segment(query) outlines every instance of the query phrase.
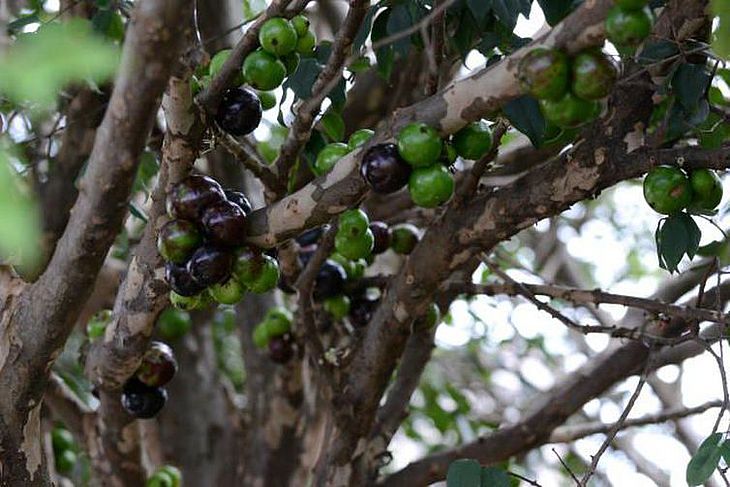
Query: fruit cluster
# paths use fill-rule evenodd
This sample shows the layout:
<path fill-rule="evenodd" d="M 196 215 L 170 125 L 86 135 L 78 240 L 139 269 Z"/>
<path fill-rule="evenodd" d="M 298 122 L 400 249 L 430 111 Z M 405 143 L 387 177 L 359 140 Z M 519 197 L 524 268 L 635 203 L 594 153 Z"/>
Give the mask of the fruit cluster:
<path fill-rule="evenodd" d="M 416 205 L 426 208 L 433 208 L 443 204 L 450 199 L 454 191 L 454 179 L 447 167 L 453 164 L 457 156 L 472 160 L 479 159 L 489 152 L 493 144 L 491 131 L 486 122 L 480 120 L 469 124 L 453 135 L 452 140 L 444 142 L 436 130 L 425 123 L 414 122 L 407 125 L 400 130 L 396 138 L 396 144 L 389 143 L 379 144 L 369 148 L 364 155 L 361 162 L 360 171 L 363 178 L 376 193 L 387 194 L 397 191 L 407 184 L 411 198 Z"/>
<path fill-rule="evenodd" d="M 180 487 L 182 483 L 182 474 L 179 469 L 171 465 L 164 465 L 156 470 L 148 479 L 146 483 L 146 487 Z"/>
<path fill-rule="evenodd" d="M 78 447 L 71 432 L 61 425 L 55 425 L 51 432 L 51 439 L 54 458 L 55 469 L 59 474 L 66 475 L 70 474 L 73 470 L 76 464 L 78 459 L 77 455 Z"/>
<path fill-rule="evenodd" d="M 274 362 L 282 364 L 286 363 L 293 357 L 294 353 L 293 339 L 290 333 L 292 322 L 291 314 L 285 308 L 279 307 L 269 309 L 263 320 L 254 327 L 253 339 L 254 343 L 258 348 L 267 349 L 269 358 Z"/>
<path fill-rule="evenodd" d="M 647 8 L 648 0 L 615 0 L 615 6 L 608 12 L 605 23 L 606 35 L 608 39 L 615 45 L 619 52 L 631 53 L 651 32 L 653 23 L 651 15 Z"/>
<path fill-rule="evenodd" d="M 167 197 L 167 208 L 171 219 L 159 231 L 157 244 L 160 254 L 166 262 L 165 277 L 171 289 L 170 300 L 177 307 L 188 310 L 205 306 L 211 298 L 221 304 L 234 304 L 241 299 L 246 289 L 258 293 L 267 292 L 276 286 L 279 276 L 278 262 L 271 257 L 244 245 L 246 216 L 251 212 L 251 205 L 242 193 L 232 190 L 224 190 L 214 179 L 200 175 L 191 175 L 173 187 Z"/>
<path fill-rule="evenodd" d="M 646 202 L 658 213 L 669 215 L 676 214 L 686 208 L 690 213 L 711 214 L 722 200 L 723 192 L 722 182 L 714 171 L 707 169 L 698 169 L 691 171 L 688 176 L 681 168 L 673 166 L 659 166 L 654 168 L 648 173 L 643 182 L 643 192 Z"/>
<path fill-rule="evenodd" d="M 580 52 L 572 59 L 563 52 L 557 49 L 535 48 L 522 58 L 518 70 L 518 77 L 524 90 L 540 101 L 541 109 L 546 120 L 562 129 L 572 129 L 577 128 L 594 119 L 600 114 L 601 108 L 600 100 L 608 95 L 618 75 L 618 69 L 614 62 L 599 49 L 591 49 Z"/>
<path fill-rule="evenodd" d="M 137 418 L 146 419 L 156 416 L 165 404 L 167 400 L 167 392 L 163 386 L 170 382 L 176 373 L 178 366 L 171 348 L 164 343 L 152 341 L 143 357 L 140 365 L 136 372 L 124 385 L 121 400 L 123 408 L 131 415 Z"/>
<path fill-rule="evenodd" d="M 371 129 L 360 129 L 352 134 L 348 140 L 347 144 L 339 142 L 330 143 L 324 146 L 317 155 L 317 156 L 311 169 L 316 176 L 320 176 L 330 172 L 339 160 L 350 152 L 364 144 L 375 134 Z"/>

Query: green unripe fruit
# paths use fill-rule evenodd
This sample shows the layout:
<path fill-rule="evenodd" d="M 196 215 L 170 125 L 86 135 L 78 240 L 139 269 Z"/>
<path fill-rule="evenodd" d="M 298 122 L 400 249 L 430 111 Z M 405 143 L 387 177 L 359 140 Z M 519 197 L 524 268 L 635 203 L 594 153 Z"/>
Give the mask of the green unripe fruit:
<path fill-rule="evenodd" d="M 225 49 L 216 53 L 211 60 L 209 65 L 208 72 L 210 78 L 215 77 L 221 70 L 224 64 L 230 55 L 233 49 Z M 237 86 L 243 85 L 244 81 L 243 73 L 239 70 L 234 84 Z M 209 84 L 209 78 L 207 84 L 205 85 Z"/>
<path fill-rule="evenodd" d="M 636 47 L 651 33 L 652 25 L 652 20 L 650 14 L 646 9 L 634 10 L 626 10 L 616 5 L 609 11 L 605 22 L 606 36 L 614 45 L 625 47 Z"/>
<path fill-rule="evenodd" d="M 112 310 L 101 310 L 92 317 L 87 324 L 86 329 L 88 338 L 92 341 L 96 339 L 104 336 L 106 328 L 111 322 L 112 318 Z"/>
<path fill-rule="evenodd" d="M 363 145 L 374 136 L 374 131 L 369 129 L 360 129 L 352 133 L 348 141 L 348 145 L 352 151 L 353 150 Z"/>
<path fill-rule="evenodd" d="M 614 3 L 625 10 L 640 10 L 644 8 L 648 4 L 648 0 L 615 0 Z"/>
<path fill-rule="evenodd" d="M 440 321 L 441 315 L 439 307 L 435 303 L 431 303 L 426 313 L 417 320 L 417 325 L 429 329 L 437 325 Z"/>
<path fill-rule="evenodd" d="M 690 180 L 693 196 L 690 208 L 698 210 L 710 211 L 715 209 L 722 200 L 723 192 L 722 182 L 715 172 L 709 169 L 694 169 L 690 174 Z"/>
<path fill-rule="evenodd" d="M 453 146 L 457 154 L 463 158 L 469 160 L 478 160 L 490 151 L 492 144 L 492 133 L 489 127 L 485 121 L 482 120 L 470 123 L 457 132 L 452 139 Z"/>
<path fill-rule="evenodd" d="M 368 228 L 370 222 L 366 213 L 362 210 L 358 208 L 345 211 L 338 217 L 338 228 L 337 233 L 349 237 L 354 237 L 363 234 Z"/>
<path fill-rule="evenodd" d="M 277 307 L 269 310 L 266 315 L 264 320 L 267 322 L 267 329 L 269 338 L 281 336 L 289 332 L 292 324 L 292 316 L 285 308 Z"/>
<path fill-rule="evenodd" d="M 252 338 L 254 343 L 257 348 L 263 349 L 267 347 L 270 338 L 269 333 L 269 321 L 265 320 L 256 325 L 254 329 Z"/>
<path fill-rule="evenodd" d="M 643 184 L 643 192 L 645 200 L 653 209 L 659 213 L 669 215 L 677 213 L 689 205 L 692 201 L 692 189 L 690 181 L 682 170 L 673 166 L 660 166 L 652 169 L 645 178 Z"/>
<path fill-rule="evenodd" d="M 275 107 L 277 103 L 276 97 L 274 93 L 270 91 L 260 91 L 256 93 L 261 103 L 262 110 L 265 111 Z"/>
<path fill-rule="evenodd" d="M 518 66 L 518 77 L 524 90 L 535 98 L 542 100 L 555 100 L 561 98 L 568 92 L 570 72 L 569 67 L 569 60 L 566 54 L 556 49 L 537 48 L 532 50 L 523 57 Z"/>
<path fill-rule="evenodd" d="M 314 164 L 313 171 L 316 176 L 321 176 L 331 171 L 331 170 L 341 158 L 350 152 L 350 149 L 348 145 L 340 142 L 326 144 L 318 154 Z"/>
<path fill-rule="evenodd" d="M 454 191 L 455 184 L 452 174 L 442 165 L 434 165 L 429 167 L 415 169 L 410 176 L 408 188 L 412 199 L 415 204 L 421 207 L 428 208 L 434 208 L 444 203 L 450 199 Z"/>
<path fill-rule="evenodd" d="M 155 473 L 147 480 L 146 487 L 175 487 L 175 482 L 173 478 L 169 473 L 161 471 Z"/>
<path fill-rule="evenodd" d="M 278 263 L 274 258 L 264 254 L 260 257 L 263 259 L 261 266 L 259 275 L 248 285 L 250 291 L 258 294 L 262 294 L 273 290 L 277 285 L 279 280 L 280 274 Z"/>
<path fill-rule="evenodd" d="M 286 76 L 286 68 L 284 64 L 273 55 L 263 50 L 257 50 L 247 56 L 243 64 L 242 72 L 246 81 L 255 89 L 265 91 L 272 90 L 280 86 Z"/>
<path fill-rule="evenodd" d="M 157 249 L 165 261 L 180 264 L 185 263 L 195 250 L 203 244 L 203 238 L 195 224 L 185 220 L 172 220 L 165 223 L 159 230 L 157 241 Z"/>
<path fill-rule="evenodd" d="M 302 56 L 307 57 L 311 57 L 314 53 L 315 48 L 316 44 L 316 38 L 313 32 L 308 30 L 305 34 L 299 37 L 296 46 L 296 51 Z"/>
<path fill-rule="evenodd" d="M 204 297 L 202 293 L 189 297 L 180 295 L 173 291 L 170 291 L 169 299 L 172 305 L 176 308 L 187 311 L 204 308 L 209 303 Z"/>
<path fill-rule="evenodd" d="M 346 296 L 342 295 L 326 299 L 323 304 L 324 310 L 332 316 L 336 320 L 341 320 L 349 314 L 350 308 L 350 299 Z"/>
<path fill-rule="evenodd" d="M 442 153 L 440 159 L 442 163 L 449 166 L 455 163 L 458 155 L 457 152 L 452 143 L 444 142 L 443 147 Z"/>
<path fill-rule="evenodd" d="M 547 120 L 562 128 L 577 128 L 593 120 L 600 112 L 600 104 L 595 101 L 590 101 L 579 98 L 571 93 L 566 93 L 564 97 L 557 101 L 551 100 L 541 100 L 540 104 L 543 114 Z"/>
<path fill-rule="evenodd" d="M 589 50 L 580 53 L 573 59 L 572 68 L 572 90 L 575 95 L 586 100 L 597 100 L 606 97 L 610 92 L 615 82 L 618 75 L 618 71 L 614 62 L 599 50 Z"/>
<path fill-rule="evenodd" d="M 335 248 L 337 252 L 346 258 L 352 260 L 356 260 L 365 258 L 371 254 L 374 246 L 374 235 L 370 229 L 367 227 L 362 235 L 352 236 L 338 232 L 335 238 Z"/>
<path fill-rule="evenodd" d="M 351 260 L 336 252 L 330 256 L 330 259 L 341 265 L 345 272 L 349 280 L 356 280 L 362 278 L 367 264 L 366 260 L 363 259 Z"/>
<path fill-rule="evenodd" d="M 158 470 L 161 472 L 167 473 L 173 480 L 173 487 L 180 487 L 182 480 L 182 474 L 180 470 L 176 467 L 171 465 L 165 465 Z"/>
<path fill-rule="evenodd" d="M 411 253 L 420 239 L 418 228 L 411 224 L 403 224 L 397 225 L 391 228 L 391 248 L 395 252 L 402 255 L 406 255 Z"/>
<path fill-rule="evenodd" d="M 158 318 L 156 327 L 161 336 L 168 340 L 176 340 L 187 334 L 192 327 L 192 320 L 189 314 L 185 311 L 171 307 L 163 311 Z"/>
<path fill-rule="evenodd" d="M 443 143 L 437 131 L 433 128 L 423 123 L 411 123 L 402 128 L 397 137 L 397 145 L 399 153 L 404 160 L 415 167 L 422 167 L 429 166 L 437 162 L 441 153 Z"/>
<path fill-rule="evenodd" d="M 291 19 L 291 23 L 294 28 L 296 32 L 298 37 L 304 36 L 309 30 L 310 22 L 306 16 L 300 14 L 296 16 Z"/>
<path fill-rule="evenodd" d="M 56 469 L 59 473 L 64 474 L 70 473 L 73 469 L 77 461 L 77 455 L 73 450 L 67 449 L 62 451 L 55 456 L 55 463 Z"/>
<path fill-rule="evenodd" d="M 208 288 L 208 291 L 211 297 L 218 303 L 232 305 L 238 303 L 243 298 L 244 292 L 244 287 L 234 278 L 229 278 L 226 282 L 214 285 Z"/>
<path fill-rule="evenodd" d="M 75 441 L 73 436 L 70 431 L 65 428 L 61 427 L 54 427 L 51 433 L 51 437 L 53 449 L 56 454 L 63 452 L 63 451 L 72 449 L 75 445 Z"/>
<path fill-rule="evenodd" d="M 259 34 L 259 42 L 264 50 L 276 56 L 282 56 L 294 51 L 297 45 L 298 38 L 296 30 L 288 20 L 279 17 L 275 17 L 266 21 L 261 27 Z"/>
<path fill-rule="evenodd" d="M 296 52 L 292 52 L 281 58 L 281 62 L 282 61 L 286 69 L 287 76 L 292 75 L 297 69 L 299 65 L 300 61 L 300 55 Z"/>

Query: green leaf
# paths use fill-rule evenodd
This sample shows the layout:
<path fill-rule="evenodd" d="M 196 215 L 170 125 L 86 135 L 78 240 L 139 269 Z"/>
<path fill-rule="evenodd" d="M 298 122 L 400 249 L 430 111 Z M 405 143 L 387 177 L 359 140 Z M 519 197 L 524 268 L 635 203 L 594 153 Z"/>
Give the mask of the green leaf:
<path fill-rule="evenodd" d="M 686 253 L 690 261 L 696 255 L 699 248 L 699 244 L 701 239 L 701 230 L 691 216 L 685 213 L 682 213 L 678 215 L 684 217 L 682 218 L 687 235 L 687 242 Z"/>
<path fill-rule="evenodd" d="M 725 443 L 721 433 L 714 433 L 705 439 L 691 459 L 687 466 L 686 475 L 686 480 L 689 486 L 697 486 L 703 484 L 712 474 L 717 467 L 722 454 L 721 446 Z"/>
<path fill-rule="evenodd" d="M 657 236 L 657 246 L 660 257 L 660 266 L 672 273 L 676 271 L 679 263 L 686 252 L 689 244 L 689 237 L 682 214 L 668 216 L 660 225 Z"/>
<path fill-rule="evenodd" d="M 338 142 L 344 140 L 345 128 L 345 123 L 342 117 L 337 111 L 330 110 L 321 118 L 320 123 L 324 132 L 331 141 Z"/>
<path fill-rule="evenodd" d="M 564 18 L 580 3 L 580 1 L 576 2 L 573 0 L 537 0 L 542 10 L 549 25 L 553 26 L 560 22 Z"/>
<path fill-rule="evenodd" d="M 375 53 L 378 73 L 386 80 L 390 78 L 392 71 L 394 60 L 394 50 L 392 45 L 387 45 L 376 49 Z M 373 43 L 377 43 L 381 39 L 388 36 L 387 30 L 388 18 L 390 14 L 390 9 L 386 9 L 377 15 L 373 24 L 371 39 Z"/>
<path fill-rule="evenodd" d="M 672 85 L 678 102 L 688 111 L 694 111 L 706 90 L 711 78 L 704 64 L 695 64 L 685 63 L 680 65 L 674 74 L 672 81 Z"/>
<path fill-rule="evenodd" d="M 664 40 L 651 41 L 647 41 L 638 58 L 637 61 L 642 64 L 648 64 L 655 63 L 675 55 L 679 52 L 676 43 Z"/>
<path fill-rule="evenodd" d="M 719 21 L 719 24 L 715 34 L 715 38 L 712 45 L 714 51 L 721 57 L 726 58 L 730 58 L 730 3 L 726 0 L 712 0 L 711 7 L 712 11 Z"/>
<path fill-rule="evenodd" d="M 450 464 L 447 474 L 447 487 L 480 487 L 482 483 L 481 479 L 482 471 L 481 467 L 477 461 L 466 459 L 461 459 L 455 461 Z"/>
<path fill-rule="evenodd" d="M 40 22 L 39 16 L 37 12 L 34 12 L 27 15 L 24 15 L 16 19 L 8 24 L 7 28 L 10 32 L 14 34 L 19 32 L 26 26 L 31 24 Z"/>
<path fill-rule="evenodd" d="M 696 254 L 703 257 L 715 257 L 720 255 L 724 250 L 727 246 L 727 242 L 723 240 L 714 241 L 707 244 L 698 248 Z"/>
<path fill-rule="evenodd" d="M 387 20 L 386 29 L 388 36 L 399 34 L 411 27 L 413 23 L 408 8 L 407 4 L 399 4 L 391 9 Z M 395 52 L 402 57 L 407 56 L 411 46 L 410 36 L 404 36 L 392 43 Z"/>
<path fill-rule="evenodd" d="M 310 97 L 311 93 L 312 87 L 322 69 L 322 65 L 314 58 L 302 58 L 296 70 L 287 80 L 284 85 L 292 90 L 297 98 L 302 99 Z"/>
<path fill-rule="evenodd" d="M 67 22 L 44 25 L 36 33 L 23 35 L 0 60 L 0 90 L 16 101 L 30 101 L 49 107 L 54 101 L 57 93 L 62 87 L 75 80 L 89 79 L 98 82 L 108 79 L 114 72 L 118 63 L 118 49 L 98 36 L 93 34 L 90 22 L 78 19 L 74 19 Z"/>
<path fill-rule="evenodd" d="M 518 130 L 527 136 L 535 147 L 540 147 L 544 140 L 546 123 L 539 106 L 538 100 L 526 95 L 509 102 L 504 106 L 503 110 L 512 125 Z"/>
<path fill-rule="evenodd" d="M 373 20 L 374 17 L 379 8 L 379 5 L 372 5 L 369 9 L 365 16 L 357 33 L 353 41 L 352 49 L 354 53 L 355 52 L 359 51 L 367 39 L 370 34 Z"/>
<path fill-rule="evenodd" d="M 140 162 L 133 186 L 133 191 L 141 191 L 143 190 L 148 191 L 150 182 L 159 170 L 159 163 L 158 163 L 154 153 L 149 151 L 144 151 L 140 157 Z"/>
<path fill-rule="evenodd" d="M 124 24 L 121 15 L 115 11 L 105 9 L 103 10 L 99 10 L 93 17 L 91 21 L 95 31 L 113 40 L 120 41 L 124 38 Z"/>
<path fill-rule="evenodd" d="M 518 16 L 521 12 L 524 16 L 529 16 L 531 5 L 531 0 L 492 0 L 492 8 L 496 16 L 505 27 L 511 30 L 513 30 L 516 24 Z"/>
<path fill-rule="evenodd" d="M 510 478 L 504 470 L 493 467 L 484 467 L 481 471 L 481 487 L 510 487 Z"/>
<path fill-rule="evenodd" d="M 39 211 L 35 201 L 30 197 L 29 193 L 21 189 L 21 182 L 11 165 L 9 149 L 0 142 L 0 260 L 8 259 L 23 267 L 32 267 L 40 255 L 39 243 L 41 235 Z"/>
<path fill-rule="evenodd" d="M 484 23 L 491 9 L 491 2 L 483 0 L 467 0 L 467 4 L 469 9 L 476 20 L 481 26 Z"/>

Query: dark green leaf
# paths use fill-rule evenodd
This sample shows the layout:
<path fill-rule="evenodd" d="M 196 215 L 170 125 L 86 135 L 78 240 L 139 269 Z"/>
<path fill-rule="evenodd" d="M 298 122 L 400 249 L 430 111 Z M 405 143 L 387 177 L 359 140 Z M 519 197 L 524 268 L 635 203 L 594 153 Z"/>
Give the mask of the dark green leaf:
<path fill-rule="evenodd" d="M 719 21 L 718 27 L 715 33 L 715 38 L 712 47 L 719 56 L 726 58 L 730 58 L 730 3 L 726 0 L 712 0 L 711 8 L 713 13 Z"/>
<path fill-rule="evenodd" d="M 458 20 L 458 27 L 452 37 L 448 37 L 460 54 L 462 59 L 465 59 L 468 54 L 474 47 L 480 33 L 480 28 L 469 9 L 463 9 Z"/>
<path fill-rule="evenodd" d="M 686 478 L 688 485 L 693 486 L 701 485 L 710 477 L 717 467 L 722 453 L 721 447 L 723 443 L 723 435 L 720 433 L 714 433 L 704 440 L 687 465 Z"/>
<path fill-rule="evenodd" d="M 706 245 L 699 247 L 696 254 L 703 257 L 708 257 L 712 256 L 715 257 L 720 255 L 727 246 L 727 242 L 723 240 L 718 241 L 713 241 Z M 727 463 L 730 465 L 730 462 Z"/>
<path fill-rule="evenodd" d="M 504 470 L 493 467 L 484 467 L 481 471 L 481 487 L 510 487 L 510 478 Z"/>
<path fill-rule="evenodd" d="M 516 24 L 518 16 L 521 12 L 525 16 L 529 15 L 531 4 L 530 0 L 492 0 L 492 9 L 496 16 L 505 27 L 510 30 L 513 30 Z"/>
<path fill-rule="evenodd" d="M 469 9 L 476 20 L 478 24 L 482 25 L 485 21 L 491 9 L 491 2 L 488 0 L 466 0 Z"/>
<path fill-rule="evenodd" d="M 683 213 L 679 214 L 679 216 L 683 216 L 683 221 L 687 234 L 687 244 L 686 253 L 690 260 L 695 256 L 699 248 L 699 244 L 701 239 L 701 231 L 694 220 L 690 215 Z"/>
<path fill-rule="evenodd" d="M 129 210 L 132 215 L 146 223 L 148 222 L 148 218 L 144 211 L 140 208 L 134 203 L 130 202 L 128 205 Z"/>
<path fill-rule="evenodd" d="M 352 45 L 353 52 L 357 52 L 363 45 L 367 39 L 370 34 L 371 29 L 374 16 L 379 8 L 379 5 L 372 5 L 369 9 L 365 16 L 357 33 L 353 41 L 353 47 Z"/>
<path fill-rule="evenodd" d="M 316 46 L 315 51 L 315 57 L 318 62 L 323 65 L 327 64 L 332 52 L 332 45 L 331 41 L 322 41 Z"/>
<path fill-rule="evenodd" d="M 647 41 L 638 58 L 638 62 L 644 64 L 654 63 L 668 58 L 677 54 L 679 51 L 676 44 L 666 40 L 656 40 L 654 41 Z"/>
<path fill-rule="evenodd" d="M 386 30 L 389 37 L 398 34 L 399 34 L 412 26 L 412 20 L 406 4 L 399 4 L 392 8 L 389 16 L 388 17 Z M 406 57 L 411 46 L 410 36 L 405 36 L 400 38 L 392 43 L 395 52 L 402 57 Z"/>
<path fill-rule="evenodd" d="M 694 64 L 686 63 L 680 65 L 674 74 L 672 81 L 672 86 L 675 92 L 678 102 L 688 111 L 694 111 L 705 92 L 710 81 L 710 76 L 704 64 Z"/>
<path fill-rule="evenodd" d="M 554 26 L 570 13 L 572 9 L 576 6 L 574 0 L 537 0 L 545 16 L 546 20 L 550 26 Z"/>
<path fill-rule="evenodd" d="M 394 51 L 392 45 L 387 45 L 376 49 L 375 53 L 378 73 L 385 79 L 389 79 L 392 71 L 394 59 Z M 371 38 L 373 43 L 388 36 L 387 29 L 388 18 L 390 14 L 390 9 L 386 9 L 377 15 L 373 24 Z"/>
<path fill-rule="evenodd" d="M 21 16 L 8 24 L 7 28 L 11 33 L 15 33 L 19 32 L 26 26 L 40 21 L 37 11 L 27 15 Z"/>
<path fill-rule="evenodd" d="M 689 236 L 687 233 L 684 218 L 681 214 L 668 216 L 661 225 L 658 236 L 657 244 L 664 266 L 660 261 L 660 266 L 672 273 L 677 271 L 677 267 L 682 258 L 685 254 L 689 244 Z"/>
<path fill-rule="evenodd" d="M 345 128 L 345 123 L 341 115 L 335 111 L 330 110 L 321 118 L 320 123 L 324 132 L 330 140 L 336 142 L 344 140 Z"/>
<path fill-rule="evenodd" d="M 535 147 L 540 147 L 543 143 L 546 125 L 545 119 L 542 114 L 537 100 L 526 95 L 511 101 L 504 106 L 503 110 L 512 125 L 518 130 L 527 136 Z"/>
<path fill-rule="evenodd" d="M 482 485 L 481 480 L 481 467 L 477 461 L 465 459 L 461 459 L 455 461 L 450 464 L 447 474 L 447 487 L 479 487 Z"/>
<path fill-rule="evenodd" d="M 316 59 L 312 58 L 303 58 L 300 62 L 296 70 L 286 81 L 285 86 L 291 89 L 297 98 L 302 99 L 310 97 L 311 93 L 312 87 L 322 69 L 322 65 L 318 63 Z"/>
<path fill-rule="evenodd" d="M 120 15 L 116 11 L 104 9 L 106 10 L 100 10 L 92 17 L 92 24 L 95 31 L 113 40 L 122 41 L 124 34 L 124 24 Z"/>

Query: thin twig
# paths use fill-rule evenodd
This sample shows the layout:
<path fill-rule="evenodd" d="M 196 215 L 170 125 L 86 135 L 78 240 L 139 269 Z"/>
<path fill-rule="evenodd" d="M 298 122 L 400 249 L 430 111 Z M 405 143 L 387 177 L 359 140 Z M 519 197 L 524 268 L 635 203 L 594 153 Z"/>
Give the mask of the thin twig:
<path fill-rule="evenodd" d="M 575 481 L 577 485 L 580 485 L 580 481 L 570 467 L 566 464 L 558 453 L 555 449 L 556 448 L 552 448 L 552 451 L 556 456 L 561 464 L 566 470 L 574 481 Z"/>

